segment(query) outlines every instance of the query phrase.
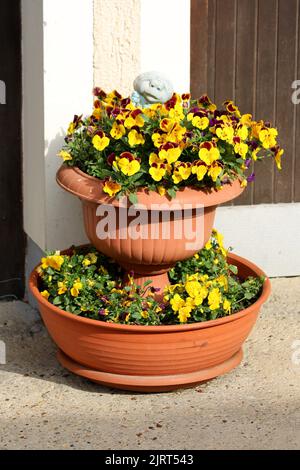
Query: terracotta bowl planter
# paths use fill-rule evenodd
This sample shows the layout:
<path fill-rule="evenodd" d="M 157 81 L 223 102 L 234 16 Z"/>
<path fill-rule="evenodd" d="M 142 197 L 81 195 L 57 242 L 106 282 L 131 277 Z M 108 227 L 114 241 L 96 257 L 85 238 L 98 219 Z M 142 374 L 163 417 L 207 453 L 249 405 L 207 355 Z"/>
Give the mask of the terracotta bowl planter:
<path fill-rule="evenodd" d="M 120 389 L 150 392 L 172 390 L 178 388 L 191 386 L 228 372 L 239 364 L 242 358 L 242 345 L 249 334 L 256 320 L 262 305 L 267 299 L 270 293 L 270 281 L 266 278 L 260 298 L 248 308 L 232 315 L 215 320 L 184 325 L 164 326 L 141 326 L 114 324 L 79 317 L 55 307 L 43 298 L 38 290 L 39 274 L 34 270 L 31 275 L 29 284 L 31 291 L 37 300 L 42 317 L 50 335 L 59 348 L 58 359 L 61 364 L 74 373 L 101 384 Z M 241 278 L 263 275 L 262 271 L 252 263 L 232 253 L 229 257 L 230 262 L 238 267 Z"/>
<path fill-rule="evenodd" d="M 152 280 L 154 286 L 162 290 L 169 283 L 167 273 L 176 262 L 190 257 L 202 248 L 211 236 L 217 206 L 239 196 L 243 191 L 238 180 L 231 184 L 225 184 L 223 189 L 205 191 L 187 187 L 177 193 L 177 197 L 172 200 L 155 192 L 144 189 L 137 192 L 138 202 L 141 208 L 139 215 L 143 218 L 139 227 L 136 217 L 130 214 L 130 204 L 125 197 L 122 202 L 103 193 L 103 183 L 97 178 L 87 175 L 77 168 L 62 165 L 57 174 L 57 182 L 65 190 L 79 197 L 82 202 L 85 228 L 87 236 L 96 249 L 116 260 L 127 272 L 133 271 L 136 284 L 142 285 L 148 278 Z M 116 220 L 115 225 L 101 227 L 101 221 L 107 220 L 108 213 Z M 132 237 L 132 228 L 136 233 L 141 230 L 143 235 L 136 238 Z M 99 230 L 103 237 L 99 239 Z"/>

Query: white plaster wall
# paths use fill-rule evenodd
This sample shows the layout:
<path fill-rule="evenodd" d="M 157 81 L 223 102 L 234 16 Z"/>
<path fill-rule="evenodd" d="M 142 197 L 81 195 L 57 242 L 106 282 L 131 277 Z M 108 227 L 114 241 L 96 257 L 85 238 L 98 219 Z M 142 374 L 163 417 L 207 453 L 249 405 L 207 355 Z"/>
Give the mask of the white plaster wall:
<path fill-rule="evenodd" d="M 252 206 L 238 206 L 220 207 L 217 209 L 215 227 L 223 233 L 225 245 L 233 247 L 234 252 L 249 259 L 260 266 L 268 275 L 273 277 L 280 276 L 293 276 L 300 275 L 300 251 L 299 247 L 300 235 L 300 203 L 292 204 L 264 204 Z"/>
<path fill-rule="evenodd" d="M 80 201 L 59 188 L 55 181 L 55 174 L 62 161 L 55 155 L 61 148 L 68 124 L 73 118 L 74 114 L 86 114 L 91 112 L 93 100 L 92 92 L 93 86 L 93 0 L 44 0 L 44 91 L 45 113 L 45 155 L 47 236 L 46 240 L 47 248 L 64 247 L 74 244 L 81 243 L 86 240 L 83 227 Z"/>
<path fill-rule="evenodd" d="M 23 41 L 23 89 L 24 193 L 24 219 L 25 231 L 41 249 L 60 249 L 86 240 L 82 222 L 80 202 L 59 188 L 55 181 L 55 175 L 61 161 L 56 155 L 62 145 L 66 129 L 74 114 L 87 113 L 92 109 L 93 65 L 93 0 L 22 0 Z"/>
<path fill-rule="evenodd" d="M 116 89 L 125 96 L 129 94 L 132 90 L 132 82 L 140 70 L 140 0 L 94 0 L 94 84 L 108 91 Z"/>
<path fill-rule="evenodd" d="M 156 70 L 164 73 L 173 83 L 175 91 L 182 93 L 190 91 L 190 0 L 141 0 L 141 72 Z"/>

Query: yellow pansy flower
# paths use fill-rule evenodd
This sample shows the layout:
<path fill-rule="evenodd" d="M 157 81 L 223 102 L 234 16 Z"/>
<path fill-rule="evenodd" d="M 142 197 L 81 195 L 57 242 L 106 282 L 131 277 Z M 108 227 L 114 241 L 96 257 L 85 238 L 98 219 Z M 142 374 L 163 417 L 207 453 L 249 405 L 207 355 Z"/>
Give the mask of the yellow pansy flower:
<path fill-rule="evenodd" d="M 205 285 L 202 284 L 197 281 L 188 280 L 185 284 L 185 289 L 189 296 L 193 299 L 194 303 L 196 306 L 200 305 L 207 296 L 208 295 L 208 291 Z"/>
<path fill-rule="evenodd" d="M 223 256 L 227 256 L 227 250 L 225 250 L 224 245 L 224 235 L 223 235 L 219 232 L 216 231 L 218 230 L 214 230 L 214 236 L 216 237 L 218 245 L 219 245 L 219 249 L 221 252 Z"/>
<path fill-rule="evenodd" d="M 236 133 L 236 135 L 242 140 L 246 140 L 248 137 L 248 129 L 246 125 L 241 125 L 237 128 Z"/>
<path fill-rule="evenodd" d="M 252 115 L 250 114 L 245 114 L 241 116 L 240 121 L 241 124 L 246 126 L 250 127 L 252 123 Z"/>
<path fill-rule="evenodd" d="M 191 174 L 192 170 L 192 168 L 190 164 L 185 162 L 176 162 L 173 175 L 172 174 L 172 178 L 175 184 L 177 184 L 183 180 L 187 180 Z"/>
<path fill-rule="evenodd" d="M 175 185 L 176 183 L 176 185 L 179 184 L 182 180 L 182 178 L 179 173 L 175 170 L 172 176 L 172 179 Z"/>
<path fill-rule="evenodd" d="M 284 153 L 284 150 L 282 149 L 278 149 L 276 152 L 275 156 L 275 160 L 277 168 L 280 170 L 282 169 L 281 164 L 281 158 Z"/>
<path fill-rule="evenodd" d="M 80 281 L 76 281 L 73 285 L 73 287 L 71 289 L 71 294 L 73 297 L 77 297 L 78 296 L 80 291 L 83 287 L 82 283 Z"/>
<path fill-rule="evenodd" d="M 176 103 L 174 107 L 169 110 L 169 114 L 170 118 L 175 120 L 179 122 L 180 121 L 184 118 L 183 108 L 181 104 L 180 103 Z"/>
<path fill-rule="evenodd" d="M 263 121 L 258 121 L 260 122 L 253 121 L 251 124 L 251 137 L 254 138 L 259 139 L 259 134 L 262 129 L 264 125 Z"/>
<path fill-rule="evenodd" d="M 181 148 L 178 146 L 174 146 L 176 145 L 168 143 L 164 145 L 163 145 L 161 150 L 159 152 L 159 156 L 161 160 L 166 160 L 169 164 L 173 163 L 178 160 L 182 152 Z"/>
<path fill-rule="evenodd" d="M 198 102 L 199 107 L 207 109 L 212 112 L 216 110 L 217 108 L 217 107 L 210 99 L 207 95 L 202 95 Z"/>
<path fill-rule="evenodd" d="M 262 143 L 262 144 L 265 149 L 269 149 L 276 146 L 276 138 L 278 134 L 278 133 L 277 129 L 273 128 L 270 128 L 266 129 L 262 129 L 259 133 L 259 139 Z"/>
<path fill-rule="evenodd" d="M 62 150 L 57 154 L 57 155 L 63 159 L 63 161 L 67 161 L 72 160 L 72 157 L 70 153 L 66 151 Z"/>
<path fill-rule="evenodd" d="M 88 253 L 87 257 L 90 259 L 91 263 L 91 264 L 95 264 L 96 263 L 98 259 L 95 253 Z"/>
<path fill-rule="evenodd" d="M 208 296 L 208 303 L 211 310 L 215 310 L 219 308 L 220 307 L 221 299 L 221 293 L 219 289 L 217 288 L 213 288 L 210 292 Z"/>
<path fill-rule="evenodd" d="M 91 261 L 87 258 L 85 258 L 82 263 L 83 265 L 83 266 L 87 267 L 87 266 L 91 265 Z"/>
<path fill-rule="evenodd" d="M 184 307 L 185 303 L 184 299 L 178 294 L 176 293 L 172 299 L 170 300 L 170 304 L 174 312 L 175 310 L 175 312 L 179 311 L 180 308 Z"/>
<path fill-rule="evenodd" d="M 218 127 L 216 130 L 216 135 L 217 135 L 219 139 L 226 141 L 228 143 L 232 144 L 234 135 L 234 131 L 233 127 L 229 126 L 224 126 L 222 127 Z"/>
<path fill-rule="evenodd" d="M 199 158 L 207 165 L 211 165 L 212 163 L 220 158 L 220 153 L 218 148 L 213 146 L 210 142 L 206 142 L 202 144 L 201 144 L 199 152 Z"/>
<path fill-rule="evenodd" d="M 229 314 L 231 311 L 231 302 L 227 299 L 225 299 L 223 303 L 223 308 L 226 312 L 227 313 Z"/>
<path fill-rule="evenodd" d="M 223 288 L 224 286 L 225 291 L 229 290 L 228 289 L 228 278 L 224 275 L 222 275 L 217 278 L 216 277 L 216 282 L 218 282 Z M 218 261 L 218 259 L 214 260 L 217 261 Z"/>
<path fill-rule="evenodd" d="M 184 180 L 188 179 L 191 174 L 192 170 L 191 166 L 189 163 L 181 162 L 180 165 L 178 165 L 176 169 L 180 175 L 183 180 Z"/>
<path fill-rule="evenodd" d="M 228 116 L 229 115 L 224 114 L 218 117 L 217 116 L 217 120 L 220 121 L 218 122 L 224 125 L 230 125 L 230 120 Z"/>
<path fill-rule="evenodd" d="M 58 284 L 58 295 L 60 295 L 64 294 L 67 290 L 67 288 L 64 282 L 59 281 Z"/>
<path fill-rule="evenodd" d="M 110 132 L 110 134 L 113 138 L 117 140 L 121 138 L 126 134 L 126 130 L 123 124 L 119 123 L 116 121 L 115 121 Z"/>
<path fill-rule="evenodd" d="M 162 163 L 153 163 L 149 170 L 149 174 L 150 174 L 153 180 L 159 182 L 165 175 L 167 170 L 166 169 L 166 165 Z"/>
<path fill-rule="evenodd" d="M 167 135 L 162 133 L 163 134 L 158 133 L 154 133 L 152 136 L 152 140 L 154 144 L 155 147 L 159 148 L 164 144 L 166 143 L 167 139 Z"/>
<path fill-rule="evenodd" d="M 103 187 L 103 191 L 108 194 L 112 197 L 116 195 L 121 189 L 121 185 L 119 183 L 112 181 L 106 181 Z"/>
<path fill-rule="evenodd" d="M 162 161 L 158 156 L 156 153 L 152 152 L 151 152 L 149 156 L 149 163 L 150 165 L 154 163 L 162 163 Z"/>
<path fill-rule="evenodd" d="M 102 108 L 98 107 L 96 108 L 94 108 L 92 115 L 94 117 L 98 120 L 101 118 L 102 114 Z"/>
<path fill-rule="evenodd" d="M 239 142 L 234 145 L 234 149 L 235 153 L 239 154 L 243 159 L 245 159 L 249 149 L 248 145 L 243 142 Z"/>
<path fill-rule="evenodd" d="M 96 135 L 93 137 L 92 142 L 93 146 L 99 151 L 103 151 L 109 144 L 110 143 L 110 139 L 105 135 L 103 131 L 98 131 Z"/>
<path fill-rule="evenodd" d="M 182 323 L 186 323 L 188 319 L 191 315 L 190 316 L 191 308 L 189 306 L 185 306 L 180 308 L 178 314 L 178 318 L 181 324 Z"/>
<path fill-rule="evenodd" d="M 192 125 L 197 128 L 201 130 L 202 130 L 206 129 L 209 125 L 209 119 L 206 117 L 194 116 L 192 120 Z"/>
<path fill-rule="evenodd" d="M 160 196 L 164 196 L 166 193 L 166 189 L 162 186 L 157 186 L 157 192 L 158 192 Z"/>
<path fill-rule="evenodd" d="M 195 297 L 198 295 L 201 288 L 201 284 L 197 281 L 187 281 L 185 284 L 185 289 L 190 297 Z"/>
<path fill-rule="evenodd" d="M 191 297 L 187 297 L 185 301 L 185 305 L 186 307 L 190 307 L 192 311 L 193 308 L 195 308 L 195 299 L 194 299 Z"/>
<path fill-rule="evenodd" d="M 148 311 L 145 310 L 141 312 L 141 316 L 145 319 L 149 317 L 149 315 Z"/>
<path fill-rule="evenodd" d="M 124 123 L 125 127 L 130 129 L 135 126 L 142 127 L 143 127 L 145 122 L 142 116 L 142 112 L 140 109 L 136 109 L 132 111 L 131 111 L 128 117 L 126 118 Z"/>
<path fill-rule="evenodd" d="M 145 142 L 144 136 L 136 130 L 134 129 L 130 131 L 128 135 L 128 142 L 131 147 L 133 147 L 139 145 L 143 145 Z"/>
<path fill-rule="evenodd" d="M 223 247 L 224 241 L 224 235 L 220 233 L 220 232 L 215 229 L 213 229 L 212 233 L 213 235 L 216 239 L 219 246 L 219 247 Z"/>
<path fill-rule="evenodd" d="M 184 136 L 186 133 L 186 128 L 181 126 L 179 123 L 176 123 L 173 128 L 172 131 L 167 134 L 167 141 L 170 142 L 177 144 L 182 143 L 182 140 Z"/>
<path fill-rule="evenodd" d="M 160 125 L 160 129 L 163 131 L 168 133 L 171 132 L 174 126 L 175 122 L 173 119 L 171 119 L 165 118 L 161 120 Z"/>
<path fill-rule="evenodd" d="M 64 257 L 60 255 L 51 255 L 45 258 L 42 258 L 41 263 L 42 261 L 42 268 L 45 269 L 49 267 L 59 271 L 64 261 Z"/>
<path fill-rule="evenodd" d="M 127 176 L 131 176 L 137 173 L 140 169 L 140 165 L 139 161 L 135 160 L 130 161 L 125 158 L 120 158 L 118 164 L 121 171 L 121 172 Z"/>
<path fill-rule="evenodd" d="M 205 245 L 205 249 L 208 250 L 210 250 L 212 248 L 212 244 L 210 239 Z"/>
<path fill-rule="evenodd" d="M 68 127 L 67 133 L 68 135 L 72 135 L 74 132 L 76 128 L 76 126 L 74 122 L 71 122 Z"/>
<path fill-rule="evenodd" d="M 217 165 L 212 165 L 208 170 L 208 176 L 210 176 L 215 183 L 218 177 L 221 173 L 222 171 L 222 167 Z"/>
<path fill-rule="evenodd" d="M 114 162 L 114 166 L 124 174 L 127 176 L 131 176 L 137 173 L 140 169 L 140 162 L 136 159 L 134 159 L 133 155 L 129 152 L 123 152 Z"/>
<path fill-rule="evenodd" d="M 48 299 L 50 295 L 50 293 L 46 290 L 45 290 L 41 292 L 41 296 L 47 300 L 48 300 Z"/>
<path fill-rule="evenodd" d="M 103 265 L 99 266 L 98 272 L 101 274 L 107 274 L 107 269 L 103 266 L 101 266 Z M 111 283 L 114 283 L 114 281 L 111 281 Z"/>
<path fill-rule="evenodd" d="M 158 115 L 162 116 L 166 116 L 168 115 L 168 111 L 164 106 L 163 104 L 159 103 L 155 103 L 153 104 L 147 108 L 143 108 L 142 113 L 143 111 L 143 114 L 151 118 L 155 118 Z"/>
<path fill-rule="evenodd" d="M 192 173 L 197 175 L 197 180 L 199 181 L 203 180 L 204 177 L 207 172 L 208 168 L 203 164 L 199 164 L 195 163 L 192 168 Z"/>
<path fill-rule="evenodd" d="M 257 156 L 258 152 L 262 149 L 260 147 L 256 148 L 256 149 L 252 151 L 251 156 L 254 161 L 258 160 L 257 159 Z"/>
<path fill-rule="evenodd" d="M 231 114 L 235 114 L 237 117 L 241 117 L 241 116 L 240 112 L 238 108 L 233 102 L 228 100 L 229 101 L 225 101 L 224 104 L 226 107 L 227 111 L 231 113 Z"/>
<path fill-rule="evenodd" d="M 82 125 L 82 114 L 81 116 L 75 115 L 73 121 L 70 123 L 67 131 L 68 135 L 72 135 L 79 126 Z"/>

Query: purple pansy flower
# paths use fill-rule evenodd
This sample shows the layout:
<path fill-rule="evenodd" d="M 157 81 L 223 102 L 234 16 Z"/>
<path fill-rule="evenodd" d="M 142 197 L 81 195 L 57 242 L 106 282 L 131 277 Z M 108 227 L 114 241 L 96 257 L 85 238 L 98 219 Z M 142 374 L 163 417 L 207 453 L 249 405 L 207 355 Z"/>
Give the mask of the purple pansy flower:
<path fill-rule="evenodd" d="M 255 173 L 252 172 L 247 178 L 247 182 L 249 183 L 254 181 L 255 179 Z"/>

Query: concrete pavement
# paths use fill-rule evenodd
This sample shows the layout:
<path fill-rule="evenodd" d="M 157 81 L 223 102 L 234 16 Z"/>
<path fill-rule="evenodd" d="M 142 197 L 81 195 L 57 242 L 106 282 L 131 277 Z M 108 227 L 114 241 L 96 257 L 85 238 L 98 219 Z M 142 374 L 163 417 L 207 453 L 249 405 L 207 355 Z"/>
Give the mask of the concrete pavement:
<path fill-rule="evenodd" d="M 33 309 L 27 304 L 20 302 L 0 302 L 0 340 L 5 342 L 7 355 L 6 364 L 0 365 L 0 449 L 267 449 L 300 449 L 300 278 L 273 279 L 273 290 L 272 297 L 264 308 L 255 328 L 245 346 L 245 357 L 240 367 L 224 376 L 192 389 L 160 394 L 137 394 L 110 390 L 77 377 L 62 369 L 55 359 L 56 349 Z"/>

